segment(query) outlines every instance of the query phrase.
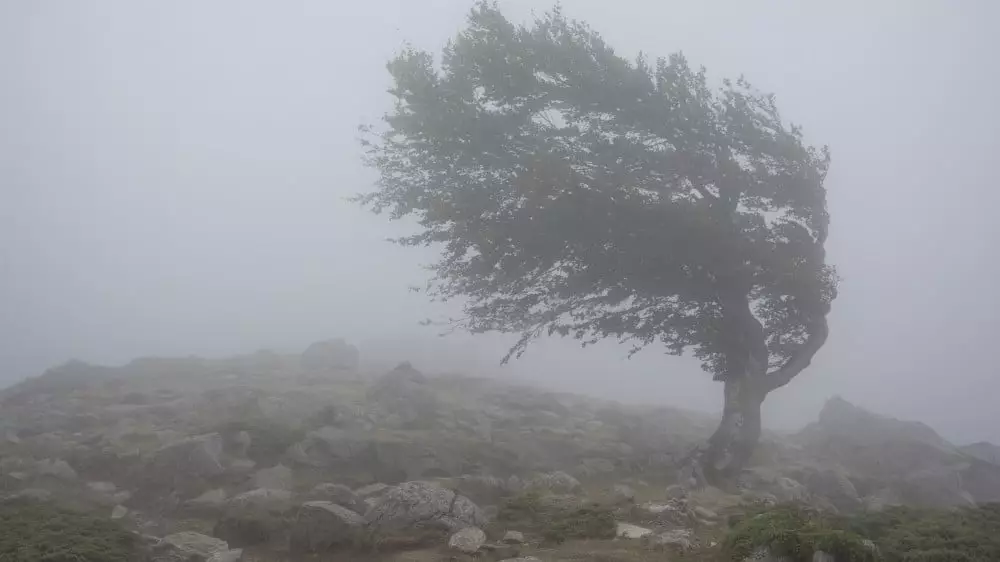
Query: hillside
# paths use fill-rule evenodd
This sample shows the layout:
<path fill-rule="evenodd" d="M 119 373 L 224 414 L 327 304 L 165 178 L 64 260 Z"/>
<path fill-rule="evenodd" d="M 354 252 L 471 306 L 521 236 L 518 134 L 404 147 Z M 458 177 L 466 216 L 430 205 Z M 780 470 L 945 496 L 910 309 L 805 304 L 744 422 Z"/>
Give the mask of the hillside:
<path fill-rule="evenodd" d="M 563 552 L 573 552 L 573 540 L 643 534 L 637 545 L 686 551 L 711 547 L 727 516 L 788 502 L 842 516 L 881 511 L 893 505 L 951 508 L 1000 501 L 1000 466 L 985 460 L 986 444 L 956 448 L 924 424 L 894 420 L 868 412 L 837 398 L 829 401 L 816 422 L 791 437 L 766 436 L 751 467 L 732 490 L 696 489 L 676 480 L 675 471 L 682 459 L 715 428 L 712 417 L 665 407 L 628 406 L 584 396 L 549 392 L 480 378 L 425 374 L 405 362 L 387 373 L 366 373 L 354 348 L 338 340 L 316 344 L 301 355 L 255 354 L 226 360 L 141 358 L 121 367 L 97 367 L 74 361 L 0 392 L 0 482 L 6 501 L 43 501 L 113 519 L 171 556 L 195 543 L 208 549 L 202 559 L 281 560 L 296 553 L 333 552 L 378 544 L 380 552 L 421 552 L 443 548 L 452 532 L 472 526 L 483 528 L 493 542 L 510 529 L 525 533 L 527 542 L 556 540 Z M 498 561 L 521 538 L 488 553 Z"/>

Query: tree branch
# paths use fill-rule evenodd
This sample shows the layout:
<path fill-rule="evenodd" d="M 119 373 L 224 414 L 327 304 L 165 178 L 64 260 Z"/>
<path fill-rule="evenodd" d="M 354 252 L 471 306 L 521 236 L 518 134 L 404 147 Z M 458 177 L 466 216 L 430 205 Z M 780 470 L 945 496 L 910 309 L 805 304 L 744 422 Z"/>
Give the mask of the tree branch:
<path fill-rule="evenodd" d="M 818 320 L 801 348 L 781 367 L 764 376 L 765 391 L 770 392 L 787 384 L 804 369 L 809 366 L 813 357 L 824 344 L 828 336 L 829 330 L 825 316 Z"/>

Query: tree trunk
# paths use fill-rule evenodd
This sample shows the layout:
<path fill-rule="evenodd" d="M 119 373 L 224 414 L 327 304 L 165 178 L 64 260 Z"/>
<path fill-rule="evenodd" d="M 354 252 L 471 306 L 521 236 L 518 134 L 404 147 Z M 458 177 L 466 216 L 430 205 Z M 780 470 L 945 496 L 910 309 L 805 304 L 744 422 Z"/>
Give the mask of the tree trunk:
<path fill-rule="evenodd" d="M 758 443 L 761 433 L 761 405 L 768 391 L 756 378 L 742 377 L 725 381 L 725 400 L 722 420 L 718 428 L 709 440 L 700 463 L 703 476 L 710 484 L 717 485 L 731 481 L 736 477 L 750 459 Z"/>

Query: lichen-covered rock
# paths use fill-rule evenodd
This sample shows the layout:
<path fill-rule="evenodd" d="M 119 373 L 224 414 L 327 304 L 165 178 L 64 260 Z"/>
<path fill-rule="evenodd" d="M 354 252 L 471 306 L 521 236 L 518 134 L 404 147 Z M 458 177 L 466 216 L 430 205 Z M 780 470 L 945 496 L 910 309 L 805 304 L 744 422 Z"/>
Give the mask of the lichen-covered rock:
<path fill-rule="evenodd" d="M 438 530 L 451 533 L 467 527 L 486 525 L 487 521 L 481 509 L 469 499 L 450 490 L 422 482 L 407 482 L 388 490 L 376 505 L 369 510 L 365 517 L 369 528 L 380 534 L 389 534 L 411 530 L 415 528 Z"/>
<path fill-rule="evenodd" d="M 448 544 L 449 548 L 467 554 L 476 554 L 486 541 L 486 536 L 485 532 L 477 527 L 467 527 L 454 533 L 450 538 Z"/>
<path fill-rule="evenodd" d="M 362 516 L 344 507 L 328 501 L 312 501 L 304 504 L 300 507 L 291 530 L 290 547 L 294 552 L 323 552 L 335 547 L 350 545 L 357 540 L 365 522 Z"/>
<path fill-rule="evenodd" d="M 637 493 L 630 486 L 623 484 L 615 484 L 612 489 L 612 497 L 619 502 L 634 502 Z"/>

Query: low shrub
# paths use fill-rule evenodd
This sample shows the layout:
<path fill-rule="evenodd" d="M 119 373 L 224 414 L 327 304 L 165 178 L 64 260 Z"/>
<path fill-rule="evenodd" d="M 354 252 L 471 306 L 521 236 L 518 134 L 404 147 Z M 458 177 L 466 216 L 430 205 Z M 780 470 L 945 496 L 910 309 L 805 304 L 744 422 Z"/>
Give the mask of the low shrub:
<path fill-rule="evenodd" d="M 138 537 L 122 528 L 113 521 L 103 518 L 26 500 L 0 502 L 0 562 L 128 562 L 136 559 L 140 546 Z"/>

